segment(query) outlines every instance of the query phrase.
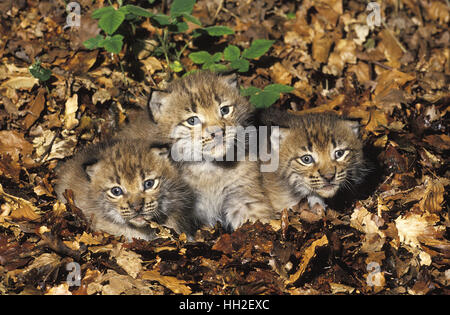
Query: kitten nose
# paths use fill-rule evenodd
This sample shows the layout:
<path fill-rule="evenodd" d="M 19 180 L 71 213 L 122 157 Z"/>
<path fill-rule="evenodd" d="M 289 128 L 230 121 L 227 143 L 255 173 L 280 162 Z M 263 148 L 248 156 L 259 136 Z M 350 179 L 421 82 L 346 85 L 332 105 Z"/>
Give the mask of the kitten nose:
<path fill-rule="evenodd" d="M 327 172 L 329 173 L 321 174 L 320 174 L 323 178 L 329 182 L 330 182 L 334 179 L 335 175 L 335 172 Z"/>
<path fill-rule="evenodd" d="M 129 207 L 135 211 L 137 213 L 138 213 L 142 212 L 143 208 L 143 200 L 139 200 L 141 201 L 137 201 L 135 202 L 129 203 Z"/>

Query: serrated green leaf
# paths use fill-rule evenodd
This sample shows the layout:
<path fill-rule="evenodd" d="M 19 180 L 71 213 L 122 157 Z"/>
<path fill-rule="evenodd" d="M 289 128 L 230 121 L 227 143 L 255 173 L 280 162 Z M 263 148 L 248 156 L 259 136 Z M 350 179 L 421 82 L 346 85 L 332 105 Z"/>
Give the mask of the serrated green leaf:
<path fill-rule="evenodd" d="M 231 61 L 230 66 L 234 69 L 235 69 L 239 72 L 247 72 L 249 69 L 250 64 L 248 60 L 242 59 L 239 59 Z"/>
<path fill-rule="evenodd" d="M 252 86 L 251 86 L 247 88 L 242 88 L 241 86 L 241 92 L 240 90 L 241 95 L 246 96 L 251 96 L 261 92 L 262 90 L 256 87 Z"/>
<path fill-rule="evenodd" d="M 104 7 L 94 10 L 91 16 L 94 19 L 99 19 L 106 14 L 110 14 L 111 12 L 115 11 L 115 8 L 111 6 L 106 6 L 108 7 Z"/>
<path fill-rule="evenodd" d="M 124 20 L 125 18 L 125 13 L 122 13 L 124 12 L 117 10 L 113 10 L 115 11 L 108 12 L 102 15 L 102 16 L 99 21 L 98 26 L 109 35 L 113 34 L 120 26 Z"/>
<path fill-rule="evenodd" d="M 247 50 L 246 48 L 241 56 L 247 59 L 255 59 L 260 57 L 266 53 L 270 48 L 275 41 L 271 40 L 267 40 L 260 39 L 253 41 L 251 45 Z"/>
<path fill-rule="evenodd" d="M 100 42 L 101 47 L 102 47 L 109 52 L 117 54 L 121 51 L 123 44 L 123 36 L 119 34 L 117 34 L 111 37 L 107 37 Z"/>
<path fill-rule="evenodd" d="M 238 60 L 240 56 L 240 50 L 237 46 L 231 45 L 230 45 L 226 47 L 224 51 L 224 59 L 228 61 Z"/>
<path fill-rule="evenodd" d="M 101 35 L 96 35 L 98 36 L 89 39 L 83 42 L 83 44 L 86 48 L 91 50 L 100 47 L 100 42 L 105 38 Z"/>
<path fill-rule="evenodd" d="M 133 14 L 137 16 L 144 17 L 151 17 L 155 15 L 145 9 L 138 6 L 132 5 L 126 5 L 119 8 L 119 11 L 121 11 L 125 13 L 129 13 Z"/>
<path fill-rule="evenodd" d="M 198 51 L 200 52 L 196 52 L 190 53 L 188 57 L 195 63 L 198 64 L 203 64 L 209 61 L 211 58 L 212 57 L 208 52 L 204 51 Z"/>
<path fill-rule="evenodd" d="M 293 91 L 294 89 L 293 87 L 281 84 L 273 84 L 266 86 L 264 89 L 264 91 L 268 92 L 281 93 L 289 93 Z"/>
<path fill-rule="evenodd" d="M 208 33 L 208 35 L 213 36 L 220 36 L 234 34 L 234 30 L 231 29 L 225 26 L 212 26 L 201 29 Z"/>
<path fill-rule="evenodd" d="M 174 0 L 170 8 L 170 13 L 169 11 L 170 16 L 175 17 L 179 16 L 183 14 L 191 14 L 193 10 L 196 0 Z"/>
<path fill-rule="evenodd" d="M 263 91 L 255 94 L 250 97 L 250 102 L 257 108 L 266 108 L 270 106 L 276 102 L 280 97 L 280 94 L 277 92 L 271 92 Z"/>

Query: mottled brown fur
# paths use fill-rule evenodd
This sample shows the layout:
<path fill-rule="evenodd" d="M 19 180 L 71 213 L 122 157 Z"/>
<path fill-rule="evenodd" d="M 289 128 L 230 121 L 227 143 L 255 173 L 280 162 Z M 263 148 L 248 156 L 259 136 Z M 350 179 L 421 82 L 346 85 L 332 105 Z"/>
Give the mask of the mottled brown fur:
<path fill-rule="evenodd" d="M 167 91 L 153 93 L 149 105 L 151 116 L 160 130 L 169 135 L 172 140 L 172 158 L 176 152 L 185 152 L 192 147 L 193 141 L 199 141 L 204 157 L 197 161 L 184 159 L 179 162 L 183 178 L 193 189 L 196 195 L 195 215 L 204 224 L 212 226 L 218 221 L 224 226 L 231 229 L 235 229 L 247 221 L 266 220 L 272 217 L 273 212 L 263 190 L 257 162 L 243 161 L 230 161 L 218 162 L 235 144 L 236 132 L 228 129 L 230 127 L 244 127 L 249 125 L 252 117 L 253 107 L 240 95 L 235 81 L 230 77 L 222 77 L 210 72 L 200 72 L 175 81 L 168 86 Z"/>
<path fill-rule="evenodd" d="M 60 200 L 64 201 L 63 192 L 67 189 L 74 191 L 75 203 L 85 214 L 88 219 L 92 219 L 94 230 L 101 230 L 114 235 L 125 235 L 128 239 L 139 238 L 150 240 L 155 236 L 149 227 L 149 221 L 154 221 L 174 229 L 179 233 L 183 232 L 192 237 L 196 229 L 196 223 L 192 216 L 193 196 L 191 189 L 180 179 L 177 169 L 172 165 L 167 156 L 167 150 L 153 147 L 151 143 L 143 140 L 128 140 L 97 144 L 86 148 L 57 168 L 58 181 L 56 192 Z M 123 192 L 118 196 L 113 194 L 118 192 L 117 187 Z"/>
<path fill-rule="evenodd" d="M 340 188 L 360 182 L 364 175 L 364 164 L 362 148 L 362 142 L 358 135 L 359 126 L 357 122 L 343 118 L 332 113 L 294 115 L 274 109 L 268 109 L 262 116 L 262 124 L 280 126 L 279 132 L 275 132 L 271 137 L 272 147 L 277 148 L 277 138 L 279 138 L 279 167 L 277 172 L 264 173 L 264 185 L 273 206 L 278 211 L 296 204 L 303 198 L 307 197 L 311 207 L 317 203 L 326 206 L 322 198 L 329 198 L 334 196 Z"/>

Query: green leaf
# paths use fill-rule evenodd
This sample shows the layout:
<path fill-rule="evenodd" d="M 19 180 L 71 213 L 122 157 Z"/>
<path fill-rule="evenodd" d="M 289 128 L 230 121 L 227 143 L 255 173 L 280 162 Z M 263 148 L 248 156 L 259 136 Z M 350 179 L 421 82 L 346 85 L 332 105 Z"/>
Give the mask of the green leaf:
<path fill-rule="evenodd" d="M 201 67 L 204 69 L 206 69 L 217 72 L 224 72 L 230 69 L 225 65 L 216 63 L 213 63 L 206 67 Z"/>
<path fill-rule="evenodd" d="M 182 16 L 188 21 L 197 25 L 200 25 L 201 27 L 201 23 L 200 20 L 199 20 L 193 16 L 189 14 L 183 13 Z"/>
<path fill-rule="evenodd" d="M 273 84 L 266 86 L 264 89 L 265 92 L 284 93 L 289 93 L 293 91 L 294 89 L 293 87 L 281 84 Z"/>
<path fill-rule="evenodd" d="M 230 66 L 234 69 L 235 69 L 239 72 L 247 72 L 249 69 L 250 64 L 248 60 L 242 59 L 237 59 L 239 60 L 235 60 L 231 61 Z"/>
<path fill-rule="evenodd" d="M 266 53 L 275 41 L 271 40 L 267 40 L 259 39 L 254 41 L 253 41 L 251 45 L 247 50 L 246 48 L 241 56 L 247 59 L 255 59 L 260 57 Z"/>
<path fill-rule="evenodd" d="M 100 42 L 101 47 L 105 48 L 108 52 L 114 53 L 116 54 L 120 53 L 121 50 L 123 45 L 123 36 L 119 34 L 113 35 L 115 36 L 109 37 L 109 36 Z"/>
<path fill-rule="evenodd" d="M 138 6 L 132 5 L 126 5 L 119 8 L 119 11 L 121 11 L 125 13 L 129 13 L 133 14 L 137 16 L 146 17 L 150 17 L 154 16 L 154 14 Z"/>
<path fill-rule="evenodd" d="M 262 90 L 256 87 L 252 86 L 248 87 L 250 88 L 242 88 L 241 86 L 241 92 L 240 90 L 241 95 L 246 96 L 251 96 L 261 92 Z"/>
<path fill-rule="evenodd" d="M 214 53 L 216 54 L 212 55 L 211 60 L 214 62 L 218 62 L 222 59 L 223 55 L 221 52 L 217 52 L 219 53 Z"/>
<path fill-rule="evenodd" d="M 174 0 L 170 8 L 170 13 L 169 11 L 170 16 L 175 17 L 185 14 L 191 14 L 193 10 L 196 0 Z"/>
<path fill-rule="evenodd" d="M 234 34 L 234 30 L 231 29 L 225 26 L 211 26 L 202 29 L 200 29 L 205 31 L 211 36 L 220 36 Z"/>
<path fill-rule="evenodd" d="M 250 98 L 250 102 L 257 108 L 266 108 L 270 106 L 276 102 L 280 97 L 280 94 L 276 92 L 272 92 L 262 91 L 251 96 Z"/>
<path fill-rule="evenodd" d="M 174 61 L 174 62 L 169 64 L 169 66 L 172 70 L 173 71 L 176 73 L 181 72 L 183 69 L 183 67 L 179 61 Z"/>
<path fill-rule="evenodd" d="M 171 21 L 169 16 L 162 14 L 155 14 L 151 19 L 152 21 L 156 21 L 158 25 L 156 26 L 166 26 L 171 24 Z"/>
<path fill-rule="evenodd" d="M 83 44 L 86 48 L 91 50 L 100 47 L 100 42 L 105 38 L 101 35 L 96 35 L 98 36 L 89 39 L 83 42 Z"/>
<path fill-rule="evenodd" d="M 237 46 L 231 45 L 230 45 L 226 47 L 224 51 L 224 59 L 228 61 L 238 60 L 240 56 L 240 50 Z"/>
<path fill-rule="evenodd" d="M 187 23 L 182 21 L 179 21 L 174 24 L 169 25 L 169 31 L 176 33 L 181 33 L 186 32 L 189 28 L 188 24 Z"/>
<path fill-rule="evenodd" d="M 198 64 L 201 64 L 205 63 L 210 60 L 212 56 L 207 52 L 205 51 L 200 51 L 198 52 L 194 52 L 188 55 L 190 56 L 188 56 L 194 63 Z"/>
<path fill-rule="evenodd" d="M 52 73 L 51 70 L 45 68 L 41 66 L 41 62 L 40 61 L 36 61 L 33 65 L 29 67 L 29 71 L 33 77 L 37 78 L 38 79 L 42 82 L 44 82 L 50 79 Z"/>
<path fill-rule="evenodd" d="M 115 8 L 111 6 L 106 6 L 108 7 L 104 7 L 94 10 L 91 16 L 94 19 L 99 19 L 104 16 L 104 15 L 109 14 L 114 11 L 115 11 Z"/>
<path fill-rule="evenodd" d="M 106 13 L 102 15 L 99 21 L 98 26 L 109 35 L 113 34 L 119 27 L 121 25 L 125 18 L 125 14 L 121 11 L 117 10 L 113 9 L 115 10 Z"/>

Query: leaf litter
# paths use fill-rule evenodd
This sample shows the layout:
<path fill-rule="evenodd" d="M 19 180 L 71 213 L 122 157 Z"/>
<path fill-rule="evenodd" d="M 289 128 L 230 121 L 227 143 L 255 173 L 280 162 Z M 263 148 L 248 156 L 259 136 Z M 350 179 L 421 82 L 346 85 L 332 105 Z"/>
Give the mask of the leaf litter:
<path fill-rule="evenodd" d="M 283 210 L 281 218 L 268 224 L 246 224 L 229 235 L 220 227 L 199 230 L 193 243 L 163 227 L 157 227 L 159 238 L 150 242 L 138 240 L 128 243 L 122 238 L 92 231 L 69 190 L 66 204 L 57 201 L 53 189 L 55 178 L 53 171 L 59 161 L 71 156 L 85 144 L 108 138 L 133 112 L 134 108 L 144 107 L 150 90 L 165 85 L 167 62 L 150 53 L 156 30 L 144 19 L 140 25 L 146 32 L 147 51 L 139 52 L 135 73 L 126 69 L 127 85 L 114 57 L 100 50 L 85 51 L 80 43 L 100 32 L 88 13 L 82 15 L 82 29 L 64 30 L 65 7 L 52 1 L 7 2 L 1 4 L 0 49 L 0 293 L 7 294 L 449 294 L 450 274 L 450 226 L 448 206 L 449 118 L 449 6 L 445 1 L 416 2 L 407 0 L 380 2 L 383 25 L 376 27 L 367 25 L 366 1 L 350 0 L 286 2 L 275 0 L 253 1 L 211 1 L 198 0 L 192 13 L 205 25 L 226 25 L 236 33 L 227 37 L 229 43 L 246 49 L 254 39 L 264 38 L 276 41 L 267 56 L 257 61 L 240 79 L 242 86 L 262 89 L 271 84 L 286 84 L 295 88 L 273 105 L 292 113 L 333 111 L 359 120 L 362 126 L 361 134 L 372 171 L 365 185 L 340 194 L 329 202 L 330 209 L 325 213 L 305 211 L 305 204 Z M 27 71 L 36 58 L 53 74 L 45 86 Z M 78 263 L 81 275 L 80 285 L 69 285 L 69 263 Z M 90 12 L 107 3 L 83 0 L 83 11 Z M 190 45 L 180 58 L 184 65 L 195 67 L 187 57 L 192 50 Z"/>

